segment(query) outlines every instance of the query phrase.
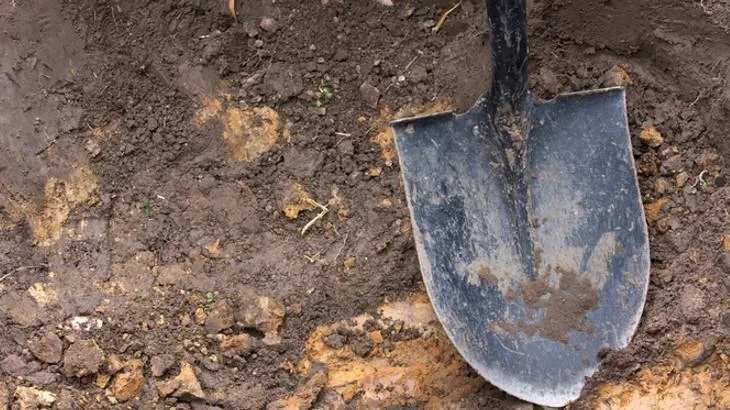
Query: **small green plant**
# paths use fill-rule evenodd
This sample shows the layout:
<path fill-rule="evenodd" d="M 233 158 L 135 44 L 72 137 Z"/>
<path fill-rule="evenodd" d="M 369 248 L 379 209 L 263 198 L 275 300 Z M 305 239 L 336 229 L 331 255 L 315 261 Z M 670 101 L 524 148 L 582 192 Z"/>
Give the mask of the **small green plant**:
<path fill-rule="evenodd" d="M 145 215 L 151 214 L 152 208 L 151 204 L 147 203 L 144 203 L 142 206 L 142 210 Z"/>
<path fill-rule="evenodd" d="M 215 301 L 218 297 L 218 291 L 210 291 L 205 294 L 206 302 L 207 303 L 209 304 L 215 302 Z"/>
<path fill-rule="evenodd" d="M 321 107 L 327 103 L 334 95 L 331 86 L 326 79 L 322 78 L 320 82 L 318 89 L 319 95 L 315 102 L 316 107 Z"/>

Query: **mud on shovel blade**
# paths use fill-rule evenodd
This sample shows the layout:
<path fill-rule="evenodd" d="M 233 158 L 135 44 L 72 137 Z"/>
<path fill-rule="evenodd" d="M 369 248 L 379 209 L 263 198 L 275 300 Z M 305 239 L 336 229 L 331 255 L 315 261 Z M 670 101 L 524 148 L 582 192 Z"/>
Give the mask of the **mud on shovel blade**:
<path fill-rule="evenodd" d="M 464 115 L 447 113 L 401 120 L 392 123 L 412 220 L 422 275 L 433 306 L 450 339 L 468 363 L 492 384 L 521 399 L 547 406 L 564 406 L 579 396 L 586 379 L 598 369 L 601 349 L 626 347 L 638 325 L 646 296 L 649 271 L 648 237 L 631 149 L 623 88 L 616 88 L 566 94 L 549 101 L 538 101 L 527 92 L 527 36 L 525 0 L 488 0 L 493 69 L 491 89 Z"/>

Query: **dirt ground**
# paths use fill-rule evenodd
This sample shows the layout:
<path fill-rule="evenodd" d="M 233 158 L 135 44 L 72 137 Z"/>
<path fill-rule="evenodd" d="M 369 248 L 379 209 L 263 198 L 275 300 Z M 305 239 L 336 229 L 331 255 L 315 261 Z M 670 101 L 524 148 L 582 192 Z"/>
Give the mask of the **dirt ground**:
<path fill-rule="evenodd" d="M 463 0 L 436 33 L 431 29 L 455 0 L 394 1 L 392 8 L 373 1 L 137 0 L 1 0 L 0 5 L 0 395 L 0 409 L 51 407 L 59 409 L 457 408 L 532 409 L 489 385 L 464 364 L 445 338 L 424 295 L 388 120 L 405 114 L 469 107 L 489 85 L 489 62 L 483 1 Z M 730 189 L 727 185 L 730 142 L 730 8 L 729 1 L 535 0 L 530 3 L 531 89 L 541 97 L 617 84 L 626 85 L 634 150 L 651 236 L 652 277 L 645 311 L 634 341 L 624 351 L 610 353 L 573 408 L 730 408 Z"/>

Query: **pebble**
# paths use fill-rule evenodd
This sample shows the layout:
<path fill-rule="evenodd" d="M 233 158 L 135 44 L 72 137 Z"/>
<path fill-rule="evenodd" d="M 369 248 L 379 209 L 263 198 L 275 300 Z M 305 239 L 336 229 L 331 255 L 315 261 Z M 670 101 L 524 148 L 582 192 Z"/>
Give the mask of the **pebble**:
<path fill-rule="evenodd" d="M 257 48 L 262 48 L 264 44 L 264 42 L 262 40 L 258 39 L 256 41 L 255 39 L 254 46 Z"/>
<path fill-rule="evenodd" d="M 47 332 L 39 339 L 31 341 L 28 344 L 29 349 L 36 358 L 45 363 L 54 364 L 60 362 L 63 354 L 63 344 L 60 338 L 53 332 Z"/>
<path fill-rule="evenodd" d="M 19 377 L 24 376 L 28 374 L 28 367 L 26 363 L 23 358 L 14 354 L 9 355 L 0 362 L 0 370 L 11 376 L 15 377 Z"/>
<path fill-rule="evenodd" d="M 689 180 L 690 177 L 688 173 L 683 171 L 679 173 L 676 177 L 676 183 L 678 188 L 683 188 Z"/>
<path fill-rule="evenodd" d="M 652 127 L 648 127 L 643 129 L 640 134 L 640 138 L 641 142 L 650 147 L 655 148 L 659 147 L 664 143 L 664 139 L 660 132 L 656 128 Z"/>
<path fill-rule="evenodd" d="M 367 105 L 372 108 L 377 108 L 381 94 L 378 88 L 364 81 L 360 88 L 360 93 L 362 98 Z"/>
<path fill-rule="evenodd" d="M 226 300 L 220 299 L 213 303 L 207 313 L 207 317 L 205 321 L 205 328 L 208 333 L 213 334 L 221 332 L 221 331 L 230 328 L 235 323 L 234 314 L 232 309 Z"/>
<path fill-rule="evenodd" d="M 270 345 L 279 344 L 278 329 L 283 322 L 286 311 L 283 305 L 271 298 L 266 296 L 260 296 L 256 298 L 255 303 L 247 306 L 240 316 L 240 322 L 246 327 L 255 329 L 263 332 L 265 336 L 263 342 Z"/>
<path fill-rule="evenodd" d="M 672 189 L 671 183 L 665 178 L 658 178 L 655 182 L 655 189 L 658 194 L 663 195 L 669 193 Z"/>
<path fill-rule="evenodd" d="M 250 335 L 246 334 L 240 334 L 227 338 L 223 339 L 220 343 L 221 350 L 226 351 L 232 352 L 236 354 L 244 357 L 250 355 L 255 349 L 255 341 Z"/>
<path fill-rule="evenodd" d="M 275 19 L 268 17 L 264 17 L 261 21 L 260 25 L 259 25 L 261 29 L 267 32 L 272 33 L 278 30 L 278 24 Z"/>
<path fill-rule="evenodd" d="M 333 56 L 333 59 L 337 62 L 343 62 L 347 60 L 349 56 L 347 50 L 343 48 L 338 48 L 335 52 Z"/>
<path fill-rule="evenodd" d="M 125 363 L 124 371 L 116 375 L 112 384 L 112 393 L 119 402 L 125 402 L 135 397 L 145 384 L 145 379 L 143 371 L 143 363 L 139 360 L 135 359 Z"/>
<path fill-rule="evenodd" d="M 164 375 L 167 371 L 173 365 L 175 360 L 172 354 L 164 354 L 162 355 L 154 356 L 150 361 L 151 371 L 152 375 L 156 377 L 160 377 Z"/>
<path fill-rule="evenodd" d="M 74 376 L 81 377 L 97 373 L 101 367 L 104 361 L 104 354 L 94 340 L 78 340 L 71 345 L 65 352 L 63 360 L 63 372 L 68 377 Z"/>
<path fill-rule="evenodd" d="M 157 383 L 157 388 L 158 392 L 161 397 L 166 397 L 171 396 L 179 399 L 188 401 L 198 399 L 205 399 L 205 394 L 195 373 L 191 364 L 185 361 L 181 361 L 180 366 L 180 373 L 175 377 L 169 380 Z"/>
<path fill-rule="evenodd" d="M 666 160 L 662 162 L 661 167 L 663 173 L 668 173 L 673 174 L 681 171 L 684 166 L 683 160 L 680 155 L 675 155 L 670 157 Z"/>

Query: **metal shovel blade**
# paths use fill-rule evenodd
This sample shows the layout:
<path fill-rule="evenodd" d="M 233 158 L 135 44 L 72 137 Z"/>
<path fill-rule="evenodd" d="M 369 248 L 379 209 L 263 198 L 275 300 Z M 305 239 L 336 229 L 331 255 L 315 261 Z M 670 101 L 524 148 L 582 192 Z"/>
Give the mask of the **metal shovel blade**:
<path fill-rule="evenodd" d="M 527 95 L 511 100 L 499 96 L 520 94 L 502 92 L 505 87 L 515 91 L 514 75 L 497 68 L 492 88 L 471 110 L 462 115 L 448 113 L 396 121 L 393 126 L 422 275 L 432 303 L 445 331 L 465 360 L 492 384 L 514 396 L 543 406 L 564 406 L 579 396 L 587 378 L 599 368 L 601 350 L 623 348 L 628 344 L 640 320 L 646 295 L 649 273 L 648 235 L 632 155 L 623 89 L 617 88 L 563 95 L 543 103 Z M 494 26 L 516 6 L 518 20 L 525 0 L 501 1 L 490 3 L 490 28 L 493 36 L 502 28 Z M 492 58 L 505 61 L 498 44 Z"/>

